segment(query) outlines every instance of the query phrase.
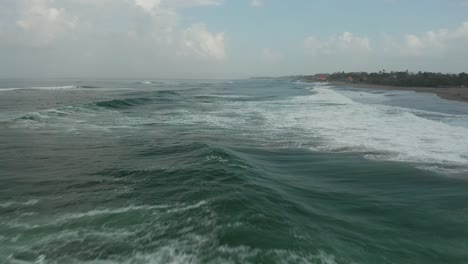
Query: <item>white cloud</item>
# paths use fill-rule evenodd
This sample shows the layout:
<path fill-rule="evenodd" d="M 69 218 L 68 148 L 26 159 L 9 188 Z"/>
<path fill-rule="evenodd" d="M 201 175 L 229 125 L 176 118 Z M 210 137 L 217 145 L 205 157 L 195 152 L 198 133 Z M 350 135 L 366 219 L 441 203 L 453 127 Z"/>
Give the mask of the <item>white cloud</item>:
<path fill-rule="evenodd" d="M 111 4 L 113 0 L 61 0 L 64 1 L 69 2 L 74 4 L 87 5 L 91 5 L 100 6 L 108 4 Z"/>
<path fill-rule="evenodd" d="M 141 8 L 145 11 L 150 13 L 152 12 L 160 6 L 161 2 L 161 0 L 135 0 L 135 4 Z"/>
<path fill-rule="evenodd" d="M 343 54 L 344 53 L 352 54 L 357 53 L 366 53 L 371 51 L 371 47 L 369 38 L 365 37 L 358 37 L 349 32 L 345 32 L 338 36 L 334 36 L 324 39 L 320 39 L 312 36 L 307 38 L 305 42 L 306 52 L 312 55 L 331 55 L 339 53 Z"/>
<path fill-rule="evenodd" d="M 443 29 L 436 31 L 429 31 L 423 34 L 415 35 L 417 34 L 408 34 L 402 42 L 389 37 L 386 38 L 385 43 L 386 48 L 385 51 L 391 53 L 396 54 L 416 56 L 423 56 L 442 55 L 452 53 L 465 54 L 468 52 L 466 48 L 468 45 L 468 22 L 464 22 L 458 27 L 451 30 L 447 29 Z"/>
<path fill-rule="evenodd" d="M 199 6 L 217 6 L 223 4 L 224 0 L 162 0 L 162 5 L 166 7 L 173 8 L 185 8 Z"/>
<path fill-rule="evenodd" d="M 28 44 L 37 45 L 45 45 L 50 43 L 66 33 L 66 32 L 75 28 L 78 21 L 76 17 L 67 13 L 66 9 L 53 6 L 56 3 L 52 0 L 23 0 L 18 3 L 18 17 L 16 24 L 22 32 L 27 33 L 30 43 Z"/>
<path fill-rule="evenodd" d="M 254 7 L 262 7 L 263 5 L 263 1 L 261 0 L 251 0 L 251 6 Z"/>
<path fill-rule="evenodd" d="M 398 38 L 393 36 L 384 35 L 380 45 L 371 46 L 371 42 L 369 37 L 358 37 L 349 32 L 346 32 L 338 36 L 334 36 L 322 39 L 314 37 L 310 37 L 305 40 L 305 46 L 307 54 L 316 55 L 327 55 L 332 56 L 336 54 L 361 54 L 378 55 L 378 53 L 383 53 L 393 56 L 403 56 L 424 57 L 445 56 L 451 54 L 468 55 L 468 50 L 465 48 L 468 47 L 468 22 L 464 22 L 458 27 L 454 29 L 442 29 L 419 34 L 407 34 L 403 37 Z"/>
<path fill-rule="evenodd" d="M 406 42 L 405 44 L 407 49 L 406 50 L 412 53 L 417 54 L 421 53 L 423 51 L 424 45 L 423 41 L 418 37 L 415 35 L 410 34 L 406 36 Z"/>
<path fill-rule="evenodd" d="M 166 54 L 172 54 L 184 58 L 218 60 L 223 60 L 225 57 L 225 42 L 224 33 L 210 33 L 204 23 L 197 23 L 193 24 L 181 32 L 177 30 L 178 23 L 180 15 L 177 11 L 178 8 L 183 8 L 208 5 L 217 5 L 222 4 L 223 0 L 134 0 L 136 5 L 149 15 L 150 19 L 150 30 L 154 43 L 156 49 Z M 140 37 L 133 34 L 130 36 L 134 39 Z M 141 37 L 145 39 L 145 31 Z"/>
<path fill-rule="evenodd" d="M 195 24 L 186 29 L 183 33 L 182 39 L 185 50 L 195 54 L 202 58 L 221 60 L 225 59 L 225 40 L 224 33 L 220 33 L 216 34 L 211 33 L 207 30 L 205 25 L 200 23 L 201 24 Z"/>
<path fill-rule="evenodd" d="M 0 45 L 8 45 L 14 47 L 31 46 L 35 47 L 49 46 L 63 39 L 57 47 L 75 46 L 73 43 L 90 43 L 82 48 L 84 53 L 89 53 L 91 49 L 107 46 L 108 50 L 129 49 L 138 50 L 147 55 L 174 61 L 182 59 L 186 61 L 193 60 L 220 61 L 226 58 L 225 47 L 225 38 L 223 32 L 211 32 L 205 24 L 196 22 L 181 29 L 179 22 L 184 19 L 178 9 L 202 6 L 216 6 L 222 4 L 224 0 L 79 0 L 11 0 L 11 2 L 0 3 L 0 7 L 12 7 L 14 12 L 7 12 L 8 16 L 0 16 Z M 108 24 L 109 18 L 122 17 L 117 20 Z M 82 12 L 86 7 L 93 8 L 88 12 Z M 75 11 L 80 17 L 74 15 L 69 11 Z M 71 36 L 75 41 L 71 42 Z"/>
<path fill-rule="evenodd" d="M 223 0 L 134 0 L 135 4 L 141 8 L 145 11 L 151 13 L 158 9 L 170 9 L 172 10 L 180 8 L 184 8 L 200 6 L 208 6 L 213 5 L 215 6 L 223 4 Z"/>
<path fill-rule="evenodd" d="M 468 1 L 465 1 L 461 3 L 462 6 L 467 7 L 468 7 Z"/>
<path fill-rule="evenodd" d="M 352 70 L 372 70 L 384 68 L 404 69 L 438 71 L 451 71 L 455 72 L 465 69 L 468 56 L 468 22 L 464 22 L 460 26 L 450 29 L 433 30 L 423 33 L 411 33 L 401 36 L 392 36 L 384 34 L 381 39 L 371 39 L 366 36 L 357 36 L 349 32 L 338 35 L 322 38 L 310 37 L 305 40 L 305 52 L 312 56 L 310 68 L 315 68 L 321 71 Z"/>

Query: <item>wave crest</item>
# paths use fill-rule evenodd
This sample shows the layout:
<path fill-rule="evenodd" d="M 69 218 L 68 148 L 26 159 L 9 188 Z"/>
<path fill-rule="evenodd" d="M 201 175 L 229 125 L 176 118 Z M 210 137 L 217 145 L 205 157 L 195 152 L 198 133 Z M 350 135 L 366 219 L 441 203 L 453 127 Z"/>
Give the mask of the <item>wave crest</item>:
<path fill-rule="evenodd" d="M 122 109 L 136 106 L 145 104 L 151 101 L 151 99 L 145 98 L 131 98 L 127 99 L 117 99 L 106 101 L 99 102 L 95 103 L 96 106 L 106 108 L 118 109 Z"/>

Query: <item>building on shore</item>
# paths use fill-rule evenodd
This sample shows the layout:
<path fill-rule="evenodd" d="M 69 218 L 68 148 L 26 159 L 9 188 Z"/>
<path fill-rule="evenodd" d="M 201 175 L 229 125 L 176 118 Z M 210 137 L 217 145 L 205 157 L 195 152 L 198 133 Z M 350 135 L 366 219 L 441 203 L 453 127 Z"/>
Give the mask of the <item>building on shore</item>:
<path fill-rule="evenodd" d="M 315 76 L 314 74 L 314 78 L 316 81 L 323 82 L 327 82 L 329 78 L 330 74 L 316 74 Z"/>

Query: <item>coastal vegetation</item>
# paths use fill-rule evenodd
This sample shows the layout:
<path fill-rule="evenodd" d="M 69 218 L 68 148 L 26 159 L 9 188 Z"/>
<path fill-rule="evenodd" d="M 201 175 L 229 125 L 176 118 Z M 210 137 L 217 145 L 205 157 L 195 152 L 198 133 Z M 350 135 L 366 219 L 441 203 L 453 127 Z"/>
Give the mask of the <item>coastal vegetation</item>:
<path fill-rule="evenodd" d="M 466 73 L 452 74 L 448 73 L 420 72 L 414 73 L 407 71 L 395 71 L 387 72 L 383 69 L 382 71 L 369 73 L 365 72 L 338 72 L 330 74 L 319 74 L 307 76 L 298 76 L 298 80 L 309 81 L 335 81 L 359 83 L 392 86 L 409 87 L 432 87 L 436 88 L 441 87 L 468 87 L 468 74 Z"/>

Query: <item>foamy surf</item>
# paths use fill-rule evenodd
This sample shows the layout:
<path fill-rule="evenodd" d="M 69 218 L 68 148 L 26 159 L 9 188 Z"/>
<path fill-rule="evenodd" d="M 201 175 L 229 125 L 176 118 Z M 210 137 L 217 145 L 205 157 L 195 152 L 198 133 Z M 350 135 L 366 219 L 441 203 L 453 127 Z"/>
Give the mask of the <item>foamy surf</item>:
<path fill-rule="evenodd" d="M 458 171 L 457 166 L 468 167 L 468 128 L 453 126 L 443 122 L 443 115 L 439 115 L 439 121 L 428 119 L 415 114 L 418 110 L 387 106 L 383 105 L 358 103 L 329 88 L 316 87 L 312 90 L 317 94 L 293 99 L 294 107 L 279 110 L 278 116 L 285 122 L 287 127 L 299 128 L 323 139 L 314 149 L 324 151 L 369 152 L 381 154 L 366 155 L 368 158 L 402 162 L 429 164 L 438 164 L 443 167 L 453 165 L 453 170 Z M 273 121 L 273 115 L 268 117 Z M 278 122 L 277 117 L 273 125 Z M 423 114 L 427 114 L 426 110 Z"/>
<path fill-rule="evenodd" d="M 0 88 L 0 92 L 5 92 L 19 90 L 27 89 L 25 88 Z"/>
<path fill-rule="evenodd" d="M 438 121 L 423 118 L 414 114 L 415 110 L 379 105 L 368 105 L 350 101 L 331 89 L 316 88 L 317 95 L 311 97 L 309 103 L 320 102 L 338 103 L 345 105 L 337 107 L 321 107 L 319 111 L 309 112 L 307 118 L 313 125 L 303 124 L 305 128 L 312 129 L 331 143 L 322 147 L 330 150 L 342 148 L 347 148 L 361 150 L 380 151 L 385 153 L 384 158 L 390 160 L 406 162 L 434 163 L 460 165 L 468 165 L 468 129 L 454 126 Z"/>
<path fill-rule="evenodd" d="M 136 82 L 136 84 L 145 85 L 155 84 L 154 83 L 156 82 L 148 81 L 138 81 L 140 82 Z"/>
<path fill-rule="evenodd" d="M 341 94 L 325 84 L 320 85 L 304 88 L 312 91 L 311 95 L 299 96 L 286 100 L 267 100 L 260 103 L 247 101 L 225 102 L 224 107 L 215 112 L 189 115 L 178 122 L 193 123 L 205 123 L 212 127 L 229 128 L 242 127 L 249 136 L 263 141 L 269 137 L 276 142 L 280 142 L 284 140 L 296 142 L 299 147 L 312 144 L 315 151 L 363 153 L 373 153 L 364 157 L 372 159 L 421 164 L 436 164 L 446 167 L 452 167 L 454 171 L 459 171 L 459 166 L 468 167 L 468 128 L 453 124 L 455 119 L 465 120 L 468 116 L 455 115 L 398 107 L 375 104 L 375 97 L 372 104 L 360 103 Z M 258 120 L 261 120 L 261 130 L 258 129 Z M 288 134 L 287 138 L 281 134 Z"/>
<path fill-rule="evenodd" d="M 24 201 L 8 201 L 0 203 L 0 208 L 20 207 L 24 207 L 36 205 L 39 201 L 36 199 L 30 199 L 32 200 Z"/>
<path fill-rule="evenodd" d="M 0 92 L 12 91 L 21 90 L 45 90 L 43 91 L 52 90 L 61 90 L 74 89 L 79 88 L 79 87 L 71 85 L 66 85 L 64 86 L 54 86 L 36 87 L 27 87 L 9 88 L 0 88 Z"/>

